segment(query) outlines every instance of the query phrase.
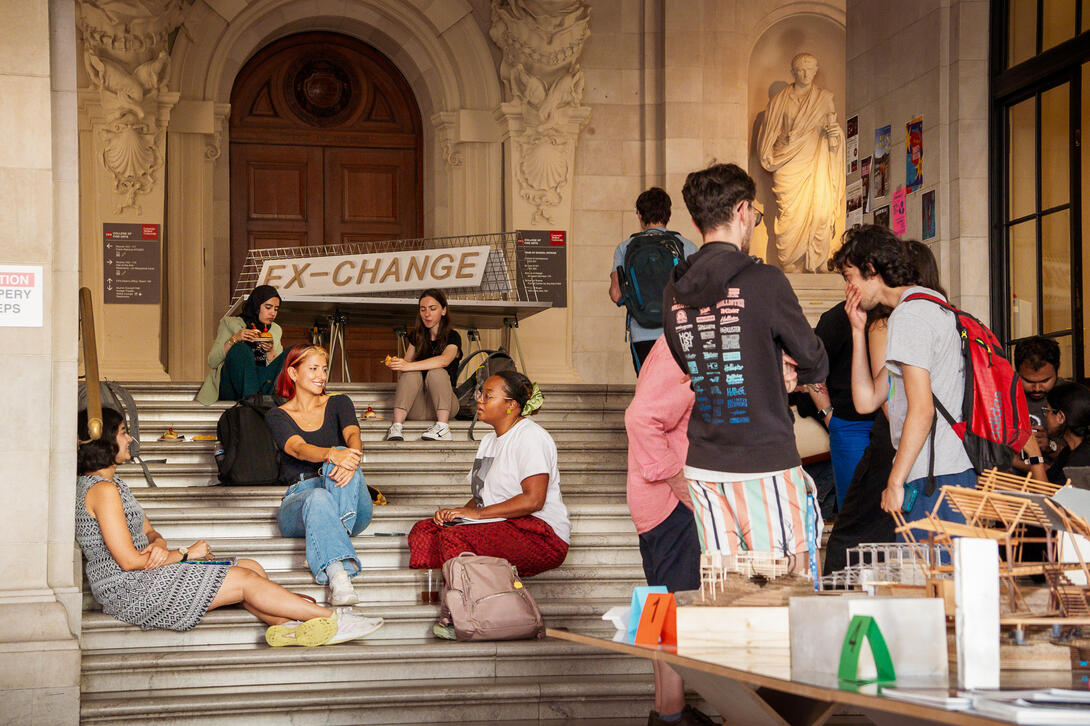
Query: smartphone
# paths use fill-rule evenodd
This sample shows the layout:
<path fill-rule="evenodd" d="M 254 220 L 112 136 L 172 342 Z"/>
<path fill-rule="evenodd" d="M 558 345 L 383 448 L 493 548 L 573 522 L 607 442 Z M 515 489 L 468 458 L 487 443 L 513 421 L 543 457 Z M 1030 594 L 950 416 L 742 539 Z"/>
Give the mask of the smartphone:
<path fill-rule="evenodd" d="M 232 557 L 230 558 L 224 558 L 199 560 L 187 560 L 180 564 L 209 565 L 226 565 L 233 566 L 237 564 L 237 558 Z"/>
<path fill-rule="evenodd" d="M 906 486 L 904 489 L 904 495 L 902 507 L 902 512 L 908 513 L 907 512 L 911 511 L 918 498 L 919 490 L 917 487 L 910 487 Z"/>

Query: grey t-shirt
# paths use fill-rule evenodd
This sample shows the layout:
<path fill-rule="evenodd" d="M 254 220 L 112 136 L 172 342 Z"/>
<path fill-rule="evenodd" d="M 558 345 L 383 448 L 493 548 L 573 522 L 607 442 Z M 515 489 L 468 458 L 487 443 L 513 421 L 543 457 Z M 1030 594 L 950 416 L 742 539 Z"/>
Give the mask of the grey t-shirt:
<path fill-rule="evenodd" d="M 889 414 L 892 445 L 898 447 L 907 411 L 907 400 L 904 390 L 901 364 L 928 369 L 933 393 L 955 420 L 961 420 L 965 380 L 965 368 L 955 318 L 952 313 L 929 301 L 918 300 L 898 303 L 889 319 L 886 355 L 886 364 L 889 375 Z M 959 473 L 972 468 L 962 442 L 940 414 L 937 419 L 934 472 L 935 476 Z M 928 476 L 930 441 L 929 436 L 906 478 L 910 482 Z M 901 297 L 920 292 L 942 297 L 939 292 L 922 287 L 911 287 Z"/>

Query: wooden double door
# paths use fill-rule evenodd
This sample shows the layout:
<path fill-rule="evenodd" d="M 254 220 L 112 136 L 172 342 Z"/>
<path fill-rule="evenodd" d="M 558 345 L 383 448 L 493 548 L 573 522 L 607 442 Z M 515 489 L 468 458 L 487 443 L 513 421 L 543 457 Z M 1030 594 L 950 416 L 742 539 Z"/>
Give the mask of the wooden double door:
<path fill-rule="evenodd" d="M 421 237 L 421 140 L 419 112 L 408 84 L 388 59 L 358 40 L 331 33 L 307 33 L 279 40 L 258 53 L 239 73 L 232 95 L 231 132 L 231 282 L 237 280 L 249 250 Z M 390 328 L 350 328 L 346 341 L 353 381 L 390 381 L 394 376 L 378 361 L 396 350 L 396 338 Z M 284 326 L 285 345 L 310 340 L 307 328 Z"/>

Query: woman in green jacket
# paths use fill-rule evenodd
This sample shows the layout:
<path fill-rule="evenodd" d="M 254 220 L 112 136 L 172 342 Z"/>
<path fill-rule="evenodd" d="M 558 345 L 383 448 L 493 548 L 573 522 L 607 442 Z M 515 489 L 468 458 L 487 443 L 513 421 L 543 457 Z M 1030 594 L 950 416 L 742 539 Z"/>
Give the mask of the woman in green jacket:
<path fill-rule="evenodd" d="M 208 405 L 219 400 L 237 401 L 248 395 L 265 390 L 271 391 L 283 365 L 282 329 L 274 322 L 280 305 L 280 298 L 276 289 L 268 285 L 262 285 L 255 288 L 248 297 L 239 316 L 226 316 L 221 319 L 216 337 L 208 354 L 207 361 L 210 371 L 197 397 L 200 403 Z"/>

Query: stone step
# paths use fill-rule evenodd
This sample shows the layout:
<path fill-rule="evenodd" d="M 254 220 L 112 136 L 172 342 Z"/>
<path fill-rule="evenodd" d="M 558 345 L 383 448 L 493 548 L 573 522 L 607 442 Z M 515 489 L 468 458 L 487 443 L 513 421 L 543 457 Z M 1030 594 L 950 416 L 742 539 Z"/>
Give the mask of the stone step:
<path fill-rule="evenodd" d="M 282 571 L 306 568 L 305 541 L 300 538 L 277 537 L 272 539 L 247 539 L 207 538 L 214 553 L 220 556 L 244 557 L 256 560 L 268 571 Z M 638 566 L 642 564 L 637 538 L 634 534 L 620 533 L 593 534 L 575 533 L 565 561 L 568 565 L 603 566 L 629 565 Z M 353 538 L 353 545 L 365 568 L 396 569 L 409 567 L 409 552 L 406 536 L 391 537 L 377 536 L 366 532 Z M 181 543 L 185 540 L 175 540 L 171 544 Z"/>
<path fill-rule="evenodd" d="M 547 405 L 577 403 L 587 406 L 595 405 L 626 406 L 633 394 L 634 386 L 622 384 L 601 385 L 548 383 L 541 385 Z M 123 386 L 131 393 L 138 407 L 142 408 L 144 404 L 158 402 L 194 403 L 202 382 L 122 382 Z M 329 391 L 350 395 L 358 407 L 374 406 L 374 402 L 392 402 L 396 385 L 392 383 L 348 383 L 330 382 Z M 230 402 L 217 402 L 206 408 L 220 407 L 225 408 L 230 406 Z"/>
<path fill-rule="evenodd" d="M 169 426 L 189 439 L 198 435 L 215 436 L 218 419 L 222 411 L 218 410 L 201 418 L 180 417 L 172 406 L 146 412 L 140 407 L 140 438 L 143 447 L 155 441 Z M 594 422 L 553 420 L 537 416 L 533 419 L 545 427 L 558 444 L 570 441 L 604 441 L 623 442 L 625 434 L 623 413 L 618 413 Z M 383 440 L 391 421 L 388 415 L 381 419 L 364 419 L 360 410 L 361 439 L 365 442 L 379 442 Z M 409 421 L 404 424 L 403 430 L 407 443 L 415 442 L 432 423 L 431 421 Z M 452 436 L 455 441 L 469 441 L 470 421 L 451 421 Z M 477 424 L 474 430 L 474 441 L 478 441 L 492 429 L 484 424 Z M 180 442 L 163 442 L 169 445 L 175 445 Z"/>
<path fill-rule="evenodd" d="M 197 646 L 256 645 L 262 643 L 266 626 L 253 615 L 238 606 L 209 611 L 196 628 L 185 632 L 154 630 L 145 631 L 97 611 L 84 612 L 82 623 L 81 646 L 85 653 L 116 649 L 183 648 Z M 380 630 L 368 637 L 370 641 L 428 637 L 439 614 L 439 605 L 414 602 L 375 604 L 359 610 L 365 614 L 384 618 L 385 624 Z M 612 638 L 614 627 L 600 618 L 603 612 L 623 602 L 596 600 L 557 600 L 538 603 L 547 627 L 568 629 L 577 632 Z"/>
<path fill-rule="evenodd" d="M 615 601 L 619 604 L 629 603 L 633 587 L 645 584 L 642 565 L 574 565 L 566 563 L 560 567 L 526 579 L 526 586 L 539 604 L 561 601 Z M 405 569 L 371 568 L 366 567 L 353 581 L 363 609 L 375 605 L 418 601 L 421 588 L 422 571 Z M 268 575 L 272 580 L 293 591 L 311 596 L 320 602 L 325 601 L 328 592 L 326 586 L 318 585 L 308 569 L 299 568 L 287 571 L 269 570 Z M 85 589 L 83 595 L 83 610 L 97 612 L 100 608 L 92 598 L 89 591 Z"/>
<path fill-rule="evenodd" d="M 168 541 L 205 538 L 281 538 L 276 521 L 276 507 L 219 508 L 195 507 L 166 509 L 148 516 L 155 527 Z M 582 533 L 634 533 L 635 529 L 626 505 L 620 504 L 583 504 L 568 509 L 574 532 Z M 413 524 L 434 514 L 436 506 L 392 504 L 375 508 L 373 519 L 365 533 L 386 532 L 407 534 Z"/>
<path fill-rule="evenodd" d="M 635 726 L 645 723 L 652 705 L 653 685 L 649 675 L 591 674 L 576 678 L 511 676 L 483 678 L 466 677 L 419 679 L 407 683 L 382 679 L 371 681 L 348 681 L 343 675 L 320 685 L 294 687 L 250 681 L 243 687 L 187 688 L 84 693 L 81 698 L 80 724 L 156 723 L 165 726 L 196 724 L 206 726 L 323 726 L 385 724 L 452 723 L 464 726 L 525 723 L 552 726 L 578 721 L 583 726 Z"/>
<path fill-rule="evenodd" d="M 477 441 L 455 440 L 439 442 L 417 441 L 393 442 L 380 441 L 368 442 L 363 448 L 363 467 L 366 474 L 368 467 L 388 467 L 396 464 L 407 470 L 417 462 L 463 466 L 469 471 L 479 445 Z M 607 462 L 622 468 L 627 468 L 627 444 L 624 439 L 608 441 L 569 441 L 558 447 L 558 465 L 562 471 L 570 465 L 585 462 Z M 167 464 L 189 464 L 198 463 L 214 466 L 214 453 L 221 447 L 217 441 L 155 442 L 141 442 L 140 455 L 147 460 L 165 459 Z"/>
<path fill-rule="evenodd" d="M 224 485 L 188 487 L 147 487 L 142 477 L 138 474 L 136 480 L 127 480 L 141 504 L 149 512 L 195 506 L 212 506 L 220 508 L 249 507 L 278 507 L 286 490 L 286 486 L 249 487 Z M 469 497 L 469 490 L 463 476 L 462 481 L 452 484 L 433 483 L 423 486 L 417 481 L 407 481 L 403 478 L 385 485 L 381 489 L 390 504 L 406 504 L 435 507 L 444 502 L 464 503 Z M 589 478 L 585 481 L 563 477 L 563 497 L 568 507 L 576 507 L 586 503 L 614 504 L 625 500 L 625 478 L 618 476 Z M 373 477 L 367 480 L 374 487 L 375 482 Z"/>
<path fill-rule="evenodd" d="M 472 466 L 469 461 L 452 464 L 435 459 L 426 458 L 408 467 L 402 463 L 392 462 L 385 464 L 364 463 L 363 468 L 367 482 L 383 491 L 398 482 L 409 479 L 422 489 L 437 484 L 466 486 L 466 476 Z M 218 484 L 218 472 L 212 462 L 185 464 L 155 464 L 148 467 L 158 487 L 203 487 Z M 627 470 L 626 465 L 609 460 L 574 461 L 560 465 L 562 493 L 568 486 L 576 486 L 605 477 L 624 483 Z M 118 475 L 133 488 L 146 486 L 142 471 L 138 465 L 130 463 L 118 467 Z"/>
<path fill-rule="evenodd" d="M 82 658 L 82 690 L 83 694 L 156 689 L 202 689 L 222 687 L 246 687 L 252 684 L 290 683 L 292 690 L 306 691 L 306 685 L 343 681 L 369 682 L 410 681 L 415 679 L 533 677 L 567 677 L 650 674 L 651 668 L 648 661 L 560 640 L 481 642 L 450 642 L 431 637 L 399 640 L 361 640 L 318 649 L 290 648 L 270 648 L 264 645 L 238 645 L 176 648 L 132 649 L 85 652 Z"/>

